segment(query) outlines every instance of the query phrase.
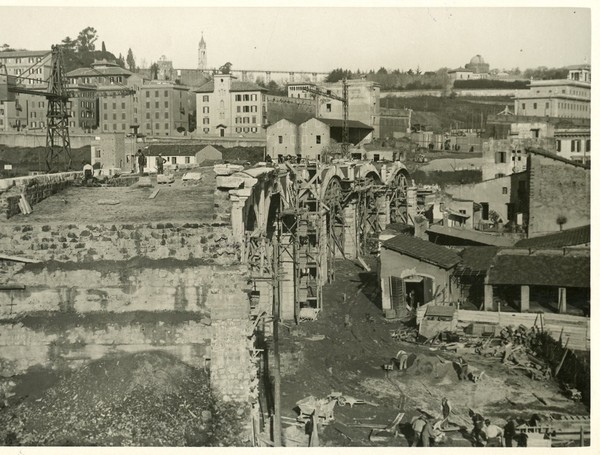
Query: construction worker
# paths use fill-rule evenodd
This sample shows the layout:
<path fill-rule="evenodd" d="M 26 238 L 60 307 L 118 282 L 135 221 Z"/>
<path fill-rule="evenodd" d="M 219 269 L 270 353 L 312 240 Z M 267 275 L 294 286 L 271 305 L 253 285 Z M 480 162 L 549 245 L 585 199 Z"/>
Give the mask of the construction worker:
<path fill-rule="evenodd" d="M 468 364 L 462 357 L 458 357 L 457 362 L 457 363 L 459 367 L 459 380 L 468 380 Z"/>
<path fill-rule="evenodd" d="M 421 433 L 421 441 L 422 447 L 428 447 L 434 444 L 435 439 L 435 435 L 432 426 L 431 419 L 427 418 Z"/>
<path fill-rule="evenodd" d="M 412 423 L 413 437 L 412 446 L 414 447 L 418 446 L 422 436 L 423 430 L 427 422 L 424 416 L 420 415 L 414 419 Z"/>
<path fill-rule="evenodd" d="M 138 166 L 140 176 L 141 175 L 143 175 L 144 169 L 144 167 L 146 163 L 146 158 L 141 149 L 138 149 L 136 155 Z"/>
<path fill-rule="evenodd" d="M 440 427 L 441 429 L 445 429 L 447 425 L 449 417 L 451 413 L 452 409 L 450 403 L 446 397 L 442 398 L 442 415 L 443 419 L 441 422 Z"/>
<path fill-rule="evenodd" d="M 482 415 L 473 411 L 473 410 L 469 409 L 469 416 L 471 417 L 473 424 L 473 429 L 471 435 L 473 442 L 474 446 L 478 447 L 483 445 L 482 437 L 482 433 L 485 421 Z"/>
<path fill-rule="evenodd" d="M 164 164 L 165 164 L 167 160 L 163 158 L 161 153 L 160 152 L 157 158 L 156 157 L 157 174 L 163 174 L 164 170 Z"/>
<path fill-rule="evenodd" d="M 498 447 L 496 446 L 504 447 L 504 430 L 498 426 L 491 423 L 489 419 L 485 419 L 484 433 L 485 435 L 485 441 L 484 445 L 487 446 Z"/>
<path fill-rule="evenodd" d="M 513 440 L 517 441 L 516 440 L 517 431 L 518 423 L 514 417 L 510 417 L 507 423 L 504 428 L 505 446 L 508 447 L 513 447 Z"/>
<path fill-rule="evenodd" d="M 407 368 L 408 353 L 404 350 L 400 350 L 396 355 L 396 359 L 398 363 L 398 366 L 399 370 L 406 370 Z"/>

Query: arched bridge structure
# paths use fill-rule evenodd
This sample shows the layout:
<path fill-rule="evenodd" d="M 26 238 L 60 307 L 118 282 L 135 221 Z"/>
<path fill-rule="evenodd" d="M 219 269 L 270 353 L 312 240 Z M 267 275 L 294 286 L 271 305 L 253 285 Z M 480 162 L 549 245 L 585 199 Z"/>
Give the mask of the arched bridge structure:
<path fill-rule="evenodd" d="M 334 263 L 337 258 L 357 259 L 376 250 L 378 234 L 390 223 L 407 221 L 407 199 L 410 177 L 406 167 L 400 162 L 374 162 L 341 160 L 327 164 L 309 161 L 284 163 L 247 169 L 228 176 L 217 177 L 217 187 L 228 190 L 233 204 L 231 217 L 235 240 L 242 245 L 242 261 L 248 265 L 256 298 L 257 311 L 271 312 L 273 289 L 279 293 L 281 319 L 289 320 L 313 319 L 323 309 L 322 286 L 334 279 Z"/>

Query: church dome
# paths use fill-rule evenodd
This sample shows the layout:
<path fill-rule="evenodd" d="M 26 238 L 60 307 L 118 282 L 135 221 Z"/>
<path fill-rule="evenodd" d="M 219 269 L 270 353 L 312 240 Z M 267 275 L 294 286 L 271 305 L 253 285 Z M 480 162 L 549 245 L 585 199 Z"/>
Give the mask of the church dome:
<path fill-rule="evenodd" d="M 485 62 L 482 56 L 478 54 L 477 55 L 473 57 L 470 61 L 471 64 L 481 64 L 485 63 Z"/>

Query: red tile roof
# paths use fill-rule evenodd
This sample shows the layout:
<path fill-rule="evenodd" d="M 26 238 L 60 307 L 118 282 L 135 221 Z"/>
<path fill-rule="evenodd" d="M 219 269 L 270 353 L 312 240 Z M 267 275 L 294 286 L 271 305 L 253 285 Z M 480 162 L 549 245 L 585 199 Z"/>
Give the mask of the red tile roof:
<path fill-rule="evenodd" d="M 448 248 L 434 244 L 430 242 L 416 237 L 400 234 L 382 243 L 383 247 L 438 266 L 445 269 L 449 269 L 460 263 L 460 257 Z"/>

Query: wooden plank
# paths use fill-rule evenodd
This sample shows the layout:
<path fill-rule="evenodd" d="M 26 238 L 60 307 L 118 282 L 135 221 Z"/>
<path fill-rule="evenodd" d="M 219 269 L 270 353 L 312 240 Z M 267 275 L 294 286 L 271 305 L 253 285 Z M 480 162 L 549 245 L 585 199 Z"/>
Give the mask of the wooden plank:
<path fill-rule="evenodd" d="M 157 188 L 156 190 L 152 192 L 152 193 L 149 197 L 149 199 L 154 199 L 156 197 L 160 190 L 160 188 Z"/>
<path fill-rule="evenodd" d="M 17 262 L 30 263 L 40 263 L 41 261 L 36 260 L 22 257 L 20 256 L 11 256 L 3 254 L 0 254 L 0 260 L 4 260 Z"/>

